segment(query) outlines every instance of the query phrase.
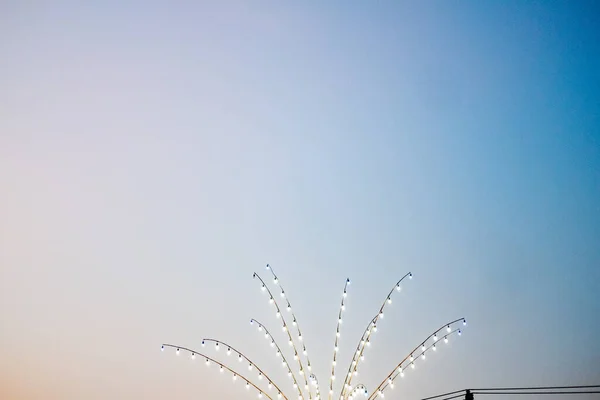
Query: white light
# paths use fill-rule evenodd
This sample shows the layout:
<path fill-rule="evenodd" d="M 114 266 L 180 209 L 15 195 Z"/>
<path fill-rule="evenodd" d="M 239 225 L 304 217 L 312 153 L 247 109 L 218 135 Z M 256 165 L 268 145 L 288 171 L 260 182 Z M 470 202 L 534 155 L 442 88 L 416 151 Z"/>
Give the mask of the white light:
<path fill-rule="evenodd" d="M 290 346 L 293 346 L 293 344 L 292 340 L 289 340 L 288 343 Z"/>
<path fill-rule="evenodd" d="M 459 337 L 462 333 L 462 332 L 459 328 L 458 333 Z"/>
<path fill-rule="evenodd" d="M 436 351 L 437 347 L 436 349 L 436 345 L 433 345 L 432 347 L 433 351 Z"/>
<path fill-rule="evenodd" d="M 294 327 L 295 326 L 297 325 L 296 319 L 294 318 L 292 323 Z"/>
<path fill-rule="evenodd" d="M 205 364 L 207 365 L 205 366 L 210 366 L 210 362 L 207 358 Z"/>
<path fill-rule="evenodd" d="M 437 335 L 434 335 L 433 338 L 434 342 L 437 342 L 438 340 L 438 339 Z"/>
<path fill-rule="evenodd" d="M 272 347 L 276 346 L 275 345 L 274 341 L 272 341 L 270 345 Z"/>
<path fill-rule="evenodd" d="M 404 372 L 400 372 L 400 375 L 403 379 L 404 375 Z"/>
<path fill-rule="evenodd" d="M 218 352 L 219 348 L 219 343 L 217 342 L 215 346 L 215 348 Z"/>
<path fill-rule="evenodd" d="M 387 300 L 388 304 L 391 304 L 392 302 L 392 300 L 389 296 Z"/>
<path fill-rule="evenodd" d="M 302 341 L 303 339 L 302 335 L 299 335 L 298 337 L 299 341 Z"/>
<path fill-rule="evenodd" d="M 340 335 L 340 332 L 338 331 L 337 330 L 336 335 L 339 339 Z"/>
<path fill-rule="evenodd" d="M 426 349 L 426 347 L 423 343 L 422 347 L 422 351 L 425 351 Z"/>
<path fill-rule="evenodd" d="M 338 321 L 339 324 L 342 324 L 342 318 L 339 318 Z"/>
<path fill-rule="evenodd" d="M 250 387 L 248 381 L 246 384 L 246 388 L 248 391 L 249 387 Z"/>
<path fill-rule="evenodd" d="M 280 295 L 282 298 L 285 297 L 285 293 L 282 291 L 280 294 Z"/>
<path fill-rule="evenodd" d="M 423 360 L 427 359 L 426 358 L 425 353 L 423 353 L 421 357 L 422 357 Z"/>
<path fill-rule="evenodd" d="M 228 357 L 231 353 L 231 349 L 229 348 L 228 348 L 227 353 Z"/>
<path fill-rule="evenodd" d="M 259 373 L 258 378 L 259 380 L 263 380 L 261 379 L 263 378 L 261 373 Z"/>
<path fill-rule="evenodd" d="M 331 378 L 331 380 L 335 380 L 335 375 L 332 375 Z"/>
<path fill-rule="evenodd" d="M 223 373 L 224 371 L 224 370 L 223 366 L 220 366 L 220 372 Z"/>
<path fill-rule="evenodd" d="M 335 366 L 336 366 L 336 362 L 337 361 L 333 360 L 332 365 Z"/>
<path fill-rule="evenodd" d="M 242 357 L 240 354 L 238 357 L 238 361 L 241 362 L 242 362 Z"/>
<path fill-rule="evenodd" d="M 380 318 L 384 318 L 384 313 L 382 312 L 380 312 L 379 316 Z"/>
<path fill-rule="evenodd" d="M 347 293 L 345 290 L 343 293 L 343 297 L 346 298 L 347 297 Z"/>
<path fill-rule="evenodd" d="M 411 368 L 414 369 L 415 367 L 414 363 L 411 363 Z"/>
<path fill-rule="evenodd" d="M 276 318 L 280 318 L 281 315 L 279 311 L 277 311 L 276 316 Z"/>
<path fill-rule="evenodd" d="M 463 319 L 463 325 L 466 326 L 467 324 L 466 319 Z"/>
<path fill-rule="evenodd" d="M 446 337 L 444 337 L 444 342 L 447 343 L 448 343 L 448 338 Z"/>
<path fill-rule="evenodd" d="M 446 330 L 447 330 L 448 333 L 452 332 L 451 331 L 450 325 L 448 325 Z"/>
<path fill-rule="evenodd" d="M 274 300 L 271 296 L 269 302 L 270 300 L 270 304 L 273 304 L 274 302 Z"/>
<path fill-rule="evenodd" d="M 237 376 L 238 375 L 234 374 L 232 379 L 234 380 L 232 381 L 236 381 L 237 380 Z"/>
<path fill-rule="evenodd" d="M 414 359 L 413 355 L 410 356 L 410 361 L 412 362 Z"/>
<path fill-rule="evenodd" d="M 278 279 L 276 276 L 273 281 L 275 285 L 276 284 L 278 283 Z"/>
<path fill-rule="evenodd" d="M 263 284 L 261 288 L 262 291 L 265 291 L 266 289 L 265 285 Z"/>
<path fill-rule="evenodd" d="M 176 350 L 176 354 L 179 355 L 180 354 L 180 350 L 178 347 Z"/>
<path fill-rule="evenodd" d="M 248 370 L 252 370 L 252 364 L 249 364 L 248 369 Z"/>
<path fill-rule="evenodd" d="M 195 352 L 194 354 L 193 352 L 191 356 L 191 357 L 193 361 L 196 357 Z"/>

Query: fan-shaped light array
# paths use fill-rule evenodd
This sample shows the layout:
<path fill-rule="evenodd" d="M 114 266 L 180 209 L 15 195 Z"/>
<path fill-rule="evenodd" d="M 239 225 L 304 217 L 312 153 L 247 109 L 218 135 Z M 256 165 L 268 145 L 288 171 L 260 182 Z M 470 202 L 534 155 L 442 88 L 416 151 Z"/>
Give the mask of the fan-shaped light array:
<path fill-rule="evenodd" d="M 410 272 L 399 280 L 386 297 L 378 312 L 365 329 L 354 354 L 339 394 L 339 400 L 356 400 L 360 395 L 370 400 L 374 400 L 379 397 L 384 398 L 386 390 L 393 389 L 398 378 L 403 378 L 406 369 L 415 369 L 415 363 L 425 361 L 426 355 L 437 350 L 441 343 L 447 343 L 451 336 L 461 334 L 461 330 L 456 325 L 461 322 L 466 325 L 464 317 L 445 324 L 430 335 L 401 361 L 370 395 L 366 385 L 360 384 L 352 387 L 352 379 L 357 375 L 360 361 L 364 360 L 365 349 L 370 346 L 373 333 L 377 331 L 377 324 L 384 316 L 384 308 L 391 303 L 393 291 L 400 291 L 402 280 L 413 278 Z M 303 378 L 303 386 L 299 384 L 294 369 L 290 365 L 274 337 L 263 324 L 254 319 L 250 321 L 268 341 L 281 365 L 286 371 L 292 385 L 297 392 L 298 400 L 304 400 L 305 392 L 311 400 L 314 392 L 314 400 L 320 400 L 319 380 L 311 371 L 311 366 L 303 336 L 287 295 L 273 269 L 267 264 L 267 269 L 272 273 L 273 281 L 280 291 L 279 296 L 275 297 L 265 282 L 257 273 L 252 276 L 261 282 L 261 291 L 268 295 L 269 304 L 275 307 L 275 316 L 281 323 L 282 332 L 286 334 L 289 346 L 288 350 L 293 351 L 293 357 L 297 364 L 297 371 Z M 270 393 L 279 399 L 290 400 L 269 376 L 244 354 L 224 342 L 213 339 L 202 339 L 202 347 L 211 346 L 215 352 L 224 349 L 221 353 L 234 357 L 240 366 L 247 366 L 248 373 L 256 377 L 258 384 L 224 364 L 212 358 L 185 347 L 163 344 L 161 351 L 167 347 L 174 348 L 178 356 L 182 351 L 190 353 L 192 359 L 203 358 L 207 366 L 217 365 L 221 373 L 230 372 L 233 381 L 242 380 L 249 391 L 252 387 L 257 393 L 258 397 L 273 400 Z M 345 283 L 337 321 L 329 388 L 329 400 L 333 399 L 333 384 L 335 380 L 336 366 L 338 357 L 342 319 L 346 304 L 347 290 L 351 280 L 347 279 Z M 277 298 L 282 299 L 286 305 L 286 312 L 290 314 L 294 330 L 289 326 L 278 303 Z M 294 338 L 302 345 L 302 351 L 298 352 Z M 305 369 L 302 359 L 306 360 L 307 367 Z M 258 385 L 267 385 L 266 390 Z M 296 331 L 293 337 L 291 330 Z"/>

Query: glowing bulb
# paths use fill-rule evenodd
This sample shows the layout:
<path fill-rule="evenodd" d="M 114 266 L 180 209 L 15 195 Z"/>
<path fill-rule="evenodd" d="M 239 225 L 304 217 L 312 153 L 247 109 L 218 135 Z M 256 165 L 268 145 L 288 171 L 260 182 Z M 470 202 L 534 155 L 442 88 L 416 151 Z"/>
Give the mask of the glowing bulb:
<path fill-rule="evenodd" d="M 248 390 L 250 386 L 248 382 L 246 384 L 246 389 Z"/>
<path fill-rule="evenodd" d="M 444 337 L 444 342 L 447 343 L 448 343 L 448 338 L 446 337 Z"/>
<path fill-rule="evenodd" d="M 451 331 L 450 325 L 448 325 L 446 329 L 449 334 Z"/>
<path fill-rule="evenodd" d="M 400 375 L 403 379 L 404 375 L 404 372 L 400 372 Z"/>
<path fill-rule="evenodd" d="M 424 351 L 426 350 L 426 346 L 423 344 L 421 348 L 423 352 Z"/>
<path fill-rule="evenodd" d="M 206 366 L 210 366 L 210 362 L 207 358 L 205 364 L 206 362 Z"/>
<path fill-rule="evenodd" d="M 433 338 L 434 342 L 437 342 L 438 340 L 438 339 L 437 335 L 434 335 Z"/>
<path fill-rule="evenodd" d="M 270 344 L 271 347 L 274 347 L 275 345 L 274 341 L 273 340 Z"/>
<path fill-rule="evenodd" d="M 293 344 L 292 340 L 289 340 L 288 342 L 289 346 L 293 346 Z"/>
<path fill-rule="evenodd" d="M 279 311 L 277 311 L 276 316 L 276 318 L 280 318 L 281 315 Z"/>
<path fill-rule="evenodd" d="M 462 332 L 459 328 L 458 333 L 459 337 L 462 333 Z"/>
<path fill-rule="evenodd" d="M 343 296 L 344 298 L 347 297 L 347 293 L 344 289 Z"/>
<path fill-rule="evenodd" d="M 176 354 L 179 355 L 180 354 L 180 350 L 178 347 L 176 350 Z"/>
<path fill-rule="evenodd" d="M 339 318 L 338 321 L 339 324 L 343 323 L 342 322 L 342 318 Z"/>
<path fill-rule="evenodd" d="M 274 302 L 273 296 L 272 298 L 271 296 L 269 302 L 270 300 L 270 304 L 273 304 Z"/>
<path fill-rule="evenodd" d="M 384 318 L 384 313 L 382 312 L 380 312 L 379 316 L 380 318 Z"/>
<path fill-rule="evenodd" d="M 231 353 L 231 349 L 229 348 L 228 348 L 227 353 L 228 357 Z"/>
<path fill-rule="evenodd" d="M 423 360 L 427 359 L 426 358 L 425 353 L 423 353 L 421 357 L 422 357 Z"/>
<path fill-rule="evenodd" d="M 164 351 L 164 345 L 161 346 L 161 351 Z"/>
<path fill-rule="evenodd" d="M 223 366 L 220 366 L 220 372 L 223 373 L 224 371 L 224 370 Z"/>
<path fill-rule="evenodd" d="M 215 348 L 218 352 L 219 348 L 219 343 L 217 342 L 215 346 Z"/>
<path fill-rule="evenodd" d="M 463 325 L 466 326 L 467 322 L 466 323 L 466 319 L 463 319 Z"/>
<path fill-rule="evenodd" d="M 303 340 L 302 335 L 299 335 L 298 337 L 299 341 L 302 341 Z"/>
<path fill-rule="evenodd" d="M 261 373 L 259 373 L 258 378 L 259 380 L 263 380 L 261 379 L 263 378 Z"/>
<path fill-rule="evenodd" d="M 238 357 L 238 362 L 242 362 L 242 357 L 240 354 Z"/>
<path fill-rule="evenodd" d="M 388 304 L 391 304 L 392 302 L 392 300 L 389 296 L 387 300 Z"/>
<path fill-rule="evenodd" d="M 234 380 L 232 381 L 236 381 L 237 380 L 237 376 L 238 375 L 234 374 L 232 379 Z"/>
<path fill-rule="evenodd" d="M 201 343 L 202 347 L 206 346 L 205 345 L 205 341 L 203 339 Z"/>
<path fill-rule="evenodd" d="M 433 351 L 436 351 L 436 346 L 435 343 L 432 347 Z"/>
<path fill-rule="evenodd" d="M 264 292 L 266 289 L 265 285 L 263 284 L 261 288 L 262 291 Z"/>
<path fill-rule="evenodd" d="M 285 294 L 283 290 L 280 294 L 280 295 L 282 298 L 285 297 Z"/>
<path fill-rule="evenodd" d="M 248 367 L 248 370 L 252 370 L 252 364 L 250 363 Z"/>
<path fill-rule="evenodd" d="M 412 279 L 413 278 L 413 274 L 411 273 L 409 273 L 409 279 Z"/>
<path fill-rule="evenodd" d="M 191 357 L 193 361 L 196 357 L 195 354 L 196 353 L 192 353 Z"/>
<path fill-rule="evenodd" d="M 414 369 L 415 368 L 414 363 L 411 363 L 411 368 Z"/>
<path fill-rule="evenodd" d="M 336 362 L 337 361 L 333 360 L 332 365 L 335 366 L 336 366 Z"/>
<path fill-rule="evenodd" d="M 411 362 L 414 361 L 414 358 L 412 354 L 410 357 L 410 360 Z"/>
<path fill-rule="evenodd" d="M 276 276 L 273 281 L 275 285 L 276 284 L 278 283 L 278 279 Z"/>
<path fill-rule="evenodd" d="M 335 380 L 335 375 L 332 375 L 331 378 L 331 380 Z"/>

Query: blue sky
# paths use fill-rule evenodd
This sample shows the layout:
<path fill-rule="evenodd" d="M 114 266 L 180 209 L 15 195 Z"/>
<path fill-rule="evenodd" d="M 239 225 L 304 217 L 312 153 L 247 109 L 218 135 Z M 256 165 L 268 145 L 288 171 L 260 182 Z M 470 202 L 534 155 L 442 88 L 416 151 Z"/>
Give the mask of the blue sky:
<path fill-rule="evenodd" d="M 164 341 L 198 348 L 202 336 L 217 337 L 253 354 L 266 369 L 278 367 L 260 337 L 247 323 L 252 316 L 275 328 L 277 324 L 251 274 L 272 263 L 296 309 L 320 382 L 327 381 L 339 298 L 346 276 L 352 279 L 340 355 L 348 363 L 357 340 L 390 287 L 409 270 L 416 275 L 387 313 L 361 375 L 367 387 L 376 384 L 408 351 L 442 323 L 465 315 L 470 323 L 460 340 L 413 373 L 392 397 L 418 398 L 463 387 L 598 383 L 600 294 L 600 36 L 597 5 L 592 1 L 362 2 L 222 2 L 190 4 L 99 2 L 93 5 L 7 2 L 0 5 L 0 231 L 0 376 L 0 396 L 14 399 L 201 398 L 238 398 L 243 392 L 211 371 L 157 351 Z"/>

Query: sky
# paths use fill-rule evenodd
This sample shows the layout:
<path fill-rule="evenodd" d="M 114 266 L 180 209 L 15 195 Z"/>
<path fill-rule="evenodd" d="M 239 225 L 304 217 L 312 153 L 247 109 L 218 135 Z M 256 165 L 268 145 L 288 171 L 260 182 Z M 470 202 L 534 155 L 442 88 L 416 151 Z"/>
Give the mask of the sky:
<path fill-rule="evenodd" d="M 339 371 L 345 371 L 362 332 L 396 281 L 410 270 L 414 275 L 386 310 L 356 380 L 373 389 L 397 363 L 434 330 L 452 319 L 467 317 L 464 334 L 416 366 L 386 398 L 416 399 L 458 389 L 478 387 L 600 384 L 600 291 L 600 10 L 594 1 L 380 1 L 56 2 L 4 0 L 0 6 L 0 399 L 220 399 L 257 398 L 201 362 L 159 348 L 165 342 L 200 350 L 202 337 L 217 338 L 246 353 L 288 393 L 294 393 L 271 349 L 248 319 L 261 320 L 283 345 L 287 341 L 254 273 L 270 282 L 266 264 L 272 264 L 297 315 L 320 386 L 327 387 L 340 299 L 346 277 L 351 279 L 340 339 Z"/>

